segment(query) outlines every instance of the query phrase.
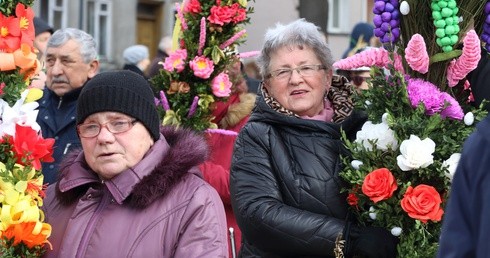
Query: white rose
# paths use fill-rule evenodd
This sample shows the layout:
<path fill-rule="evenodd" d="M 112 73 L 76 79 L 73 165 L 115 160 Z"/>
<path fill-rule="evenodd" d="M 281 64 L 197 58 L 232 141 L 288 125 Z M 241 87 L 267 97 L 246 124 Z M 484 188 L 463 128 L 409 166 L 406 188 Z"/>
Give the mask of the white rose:
<path fill-rule="evenodd" d="M 376 148 L 380 150 L 388 150 L 388 148 L 395 149 L 397 148 L 398 144 L 394 134 L 394 131 L 390 129 L 388 125 L 383 123 L 379 124 L 373 124 L 371 121 L 367 121 L 357 133 L 355 142 L 363 145 L 367 150 L 372 151 L 374 146 L 370 143 L 376 141 Z"/>
<path fill-rule="evenodd" d="M 394 236 L 400 236 L 402 232 L 403 231 L 401 227 L 393 227 L 391 230 L 391 234 Z"/>
<path fill-rule="evenodd" d="M 443 162 L 443 166 L 447 167 L 447 172 L 446 170 L 445 174 L 452 182 L 452 179 L 457 168 L 461 155 L 460 153 L 454 153 L 448 159 Z"/>
<path fill-rule="evenodd" d="M 417 136 L 411 135 L 409 139 L 402 142 L 400 146 L 400 153 L 402 154 L 397 157 L 397 163 L 401 170 L 408 171 L 413 169 L 424 168 L 428 166 L 433 163 L 433 154 L 435 150 L 435 143 L 429 138 L 422 140 Z"/>
<path fill-rule="evenodd" d="M 352 162 L 351 160 L 351 165 L 355 170 L 359 170 L 360 166 L 363 165 L 363 162 L 358 160 L 353 160 Z"/>

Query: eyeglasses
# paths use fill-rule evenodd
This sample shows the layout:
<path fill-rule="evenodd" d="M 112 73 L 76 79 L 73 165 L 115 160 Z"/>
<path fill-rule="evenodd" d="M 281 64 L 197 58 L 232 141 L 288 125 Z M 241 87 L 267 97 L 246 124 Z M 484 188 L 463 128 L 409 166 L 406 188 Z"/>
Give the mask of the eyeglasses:
<path fill-rule="evenodd" d="M 278 80 L 285 80 L 289 79 L 292 75 L 293 71 L 297 71 L 300 76 L 305 77 L 313 76 L 314 75 L 316 71 L 325 69 L 327 68 L 323 65 L 304 65 L 294 68 L 280 69 L 270 72 L 270 74 L 266 77 L 269 78 L 274 78 Z"/>
<path fill-rule="evenodd" d="M 92 138 L 98 136 L 100 132 L 102 127 L 105 127 L 110 133 L 117 134 L 125 132 L 131 129 L 134 124 L 138 122 L 138 120 L 128 120 L 118 119 L 116 120 L 112 120 L 104 124 L 94 123 L 81 124 L 77 126 L 77 131 L 80 137 L 87 138 Z"/>
<path fill-rule="evenodd" d="M 351 80 L 353 84 L 357 86 L 361 86 L 362 83 L 368 79 L 370 79 L 370 77 L 358 76 L 354 76 L 350 78 L 352 79 Z"/>

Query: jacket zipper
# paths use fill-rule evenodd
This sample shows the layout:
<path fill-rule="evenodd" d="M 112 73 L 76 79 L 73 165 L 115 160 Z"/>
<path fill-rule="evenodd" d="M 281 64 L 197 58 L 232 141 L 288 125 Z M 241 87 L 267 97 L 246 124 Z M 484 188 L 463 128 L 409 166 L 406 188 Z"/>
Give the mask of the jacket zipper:
<path fill-rule="evenodd" d="M 59 97 L 59 101 L 57 109 L 58 108 L 59 110 L 63 101 L 62 97 Z"/>
<path fill-rule="evenodd" d="M 79 246 L 76 254 L 76 258 L 81 258 L 85 257 L 85 255 L 88 245 L 89 241 L 92 236 L 95 229 L 95 226 L 99 219 L 103 209 L 105 209 L 110 201 L 110 194 L 106 191 L 104 191 L 104 193 L 100 202 L 87 224 L 86 230 L 84 232 Z"/>

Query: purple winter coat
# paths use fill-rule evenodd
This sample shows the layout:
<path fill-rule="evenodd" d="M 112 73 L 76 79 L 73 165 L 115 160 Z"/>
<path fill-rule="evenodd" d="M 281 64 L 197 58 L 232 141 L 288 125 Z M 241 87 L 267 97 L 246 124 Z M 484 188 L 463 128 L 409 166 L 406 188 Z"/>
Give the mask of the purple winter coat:
<path fill-rule="evenodd" d="M 206 143 L 190 131 L 167 128 L 162 130 L 163 135 L 136 166 L 125 171 L 110 180 L 101 182 L 98 176 L 86 165 L 83 152 L 69 155 L 62 164 L 60 177 L 57 183 L 48 188 L 43 208 L 46 216 L 46 222 L 52 225 L 52 234 L 49 240 L 54 248 L 46 252 L 45 257 L 222 257 L 227 257 L 228 251 L 226 220 L 223 205 L 216 191 L 200 177 L 195 167 L 207 158 Z"/>

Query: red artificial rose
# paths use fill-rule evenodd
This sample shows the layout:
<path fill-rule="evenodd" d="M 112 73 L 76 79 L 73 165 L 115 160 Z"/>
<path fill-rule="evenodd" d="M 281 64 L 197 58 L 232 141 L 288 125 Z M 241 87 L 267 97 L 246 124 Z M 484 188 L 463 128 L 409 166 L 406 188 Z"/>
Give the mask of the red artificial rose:
<path fill-rule="evenodd" d="M 347 199 L 348 204 L 352 206 L 357 206 L 359 199 L 355 193 L 349 193 Z"/>
<path fill-rule="evenodd" d="M 185 5 L 184 10 L 184 12 L 189 13 L 195 13 L 193 14 L 200 13 L 202 10 L 201 5 L 199 1 L 200 0 L 191 0 Z"/>
<path fill-rule="evenodd" d="M 422 184 L 414 188 L 411 186 L 408 187 L 401 202 L 401 205 L 404 211 L 408 213 L 411 218 L 417 219 L 425 223 L 429 220 L 436 221 L 440 221 L 444 212 L 441 207 L 442 200 L 439 194 L 434 187 Z"/>
<path fill-rule="evenodd" d="M 362 192 L 367 196 L 375 203 L 390 198 L 393 194 L 396 189 L 397 191 L 397 184 L 395 179 L 392 173 L 386 168 L 382 168 L 375 170 L 368 174 L 365 178 L 362 187 Z"/>
<path fill-rule="evenodd" d="M 17 159 L 17 163 L 25 165 L 24 161 L 31 162 L 32 166 L 37 170 L 41 169 L 41 162 L 50 162 L 54 161 L 53 156 L 52 158 L 54 139 L 43 139 L 41 135 L 39 134 L 29 126 L 23 126 L 16 124 L 16 129 L 15 136 L 13 140 L 13 150 Z"/>
<path fill-rule="evenodd" d="M 234 14 L 232 18 L 233 23 L 236 23 L 234 24 L 241 22 L 246 19 L 246 10 L 239 5 L 238 3 L 233 3 L 235 4 L 232 4 L 230 9 L 231 9 Z"/>
<path fill-rule="evenodd" d="M 223 25 L 231 22 L 233 17 L 234 16 L 236 12 L 228 6 L 212 6 L 210 10 L 210 14 L 208 18 L 208 21 L 214 24 L 220 25 L 223 26 Z"/>

